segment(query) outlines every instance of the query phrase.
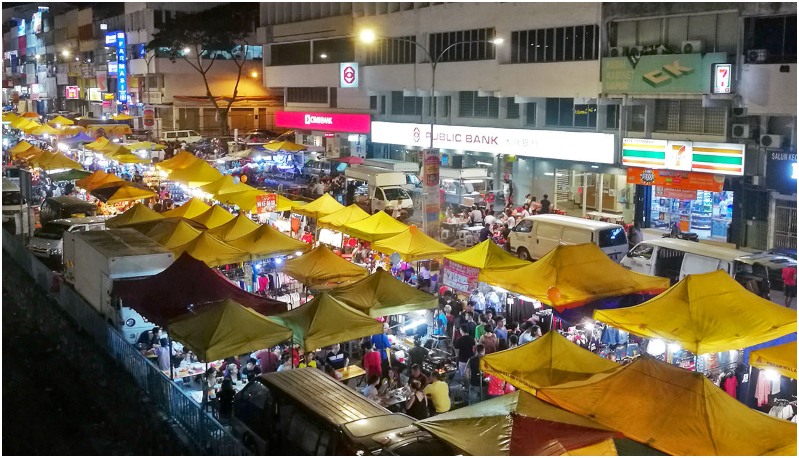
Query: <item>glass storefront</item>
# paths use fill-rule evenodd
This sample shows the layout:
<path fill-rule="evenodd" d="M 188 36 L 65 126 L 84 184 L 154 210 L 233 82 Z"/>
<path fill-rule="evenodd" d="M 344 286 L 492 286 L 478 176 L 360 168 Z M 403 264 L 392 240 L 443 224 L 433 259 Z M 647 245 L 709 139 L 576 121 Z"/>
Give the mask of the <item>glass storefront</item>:
<path fill-rule="evenodd" d="M 729 226 L 732 219 L 734 193 L 730 191 L 713 192 L 709 191 L 694 191 L 672 190 L 658 186 L 652 187 L 650 212 L 651 227 L 665 230 L 669 230 L 672 224 L 676 224 L 682 232 L 696 232 L 700 238 L 717 238 L 726 240 Z"/>

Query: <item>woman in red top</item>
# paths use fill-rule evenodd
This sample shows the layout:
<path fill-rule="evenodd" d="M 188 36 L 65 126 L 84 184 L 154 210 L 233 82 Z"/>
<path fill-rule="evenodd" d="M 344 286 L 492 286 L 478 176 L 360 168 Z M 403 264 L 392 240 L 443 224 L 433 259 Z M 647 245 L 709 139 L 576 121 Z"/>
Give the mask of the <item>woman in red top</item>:
<path fill-rule="evenodd" d="M 786 308 L 791 306 L 792 298 L 796 297 L 797 291 L 797 270 L 795 266 L 790 266 L 782 269 L 782 277 L 784 285 L 784 290 L 785 304 Z"/>
<path fill-rule="evenodd" d="M 371 375 L 375 375 L 379 377 L 382 375 L 382 365 L 380 353 L 374 350 L 374 345 L 370 342 L 366 342 L 362 344 L 362 348 L 364 351 L 363 362 L 363 366 L 366 372 L 365 377 L 368 381 Z"/>

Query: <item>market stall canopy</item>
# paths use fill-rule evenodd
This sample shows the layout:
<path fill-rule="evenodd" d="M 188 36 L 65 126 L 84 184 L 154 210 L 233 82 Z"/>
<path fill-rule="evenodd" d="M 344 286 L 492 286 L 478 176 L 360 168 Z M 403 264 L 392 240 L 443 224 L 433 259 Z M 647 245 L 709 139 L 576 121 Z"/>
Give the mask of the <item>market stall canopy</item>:
<path fill-rule="evenodd" d="M 202 231 L 179 219 L 175 219 L 167 220 L 165 219 L 158 222 L 145 232 L 145 235 L 154 240 L 168 249 L 171 250 L 178 247 L 183 246 L 192 241 L 200 235 Z M 139 230 L 140 223 L 130 227 Z"/>
<path fill-rule="evenodd" d="M 751 352 L 749 359 L 749 365 L 762 369 L 771 369 L 777 371 L 782 375 L 797 380 L 797 343 L 794 339 L 794 341 L 770 347 L 758 349 Z"/>
<path fill-rule="evenodd" d="M 452 254 L 445 255 L 444 258 L 459 264 L 480 269 L 493 270 L 506 270 L 515 269 L 529 265 L 530 263 L 515 257 L 500 247 L 490 239 L 473 246 L 475 247 Z"/>
<path fill-rule="evenodd" d="M 196 198 L 192 198 L 180 206 L 168 211 L 161 213 L 165 217 L 181 217 L 190 219 L 201 214 L 210 209 L 210 206 L 201 200 Z"/>
<path fill-rule="evenodd" d="M 349 285 L 330 290 L 330 295 L 352 307 L 372 317 L 376 317 L 407 313 L 412 311 L 434 309 L 438 304 L 438 300 L 435 296 L 421 291 L 395 278 L 392 274 L 379 267 L 376 272 L 363 279 Z"/>
<path fill-rule="evenodd" d="M 254 189 L 252 191 L 241 193 L 227 194 L 217 197 L 220 200 L 237 206 L 244 212 L 254 213 L 258 212 L 257 203 L 258 196 L 269 194 L 267 192 L 260 190 Z M 293 205 L 296 205 L 296 202 L 292 201 L 287 198 L 280 195 L 277 196 L 275 211 L 278 212 L 286 211 L 290 210 Z"/>
<path fill-rule="evenodd" d="M 275 152 L 279 151 L 298 152 L 307 149 L 307 146 L 294 143 L 290 141 L 278 141 L 280 142 L 275 142 L 264 144 L 262 148 Z"/>
<path fill-rule="evenodd" d="M 54 153 L 46 151 L 34 146 L 34 147 L 28 149 L 13 156 L 17 160 L 28 163 L 29 165 L 33 166 L 39 162 L 37 162 L 40 157 L 49 157 Z"/>
<path fill-rule="evenodd" d="M 200 160 L 190 152 L 182 150 L 169 159 L 167 159 L 156 164 L 156 168 L 162 169 L 168 171 L 172 171 L 188 167 L 189 166 Z"/>
<path fill-rule="evenodd" d="M 228 243 L 233 240 L 240 238 L 259 228 L 261 226 L 245 215 L 245 214 L 241 212 L 227 223 L 212 229 L 208 229 L 208 233 L 215 236 Z"/>
<path fill-rule="evenodd" d="M 133 151 L 138 150 L 146 150 L 150 151 L 155 150 L 162 150 L 166 149 L 166 146 L 152 142 L 146 141 L 138 142 L 126 145 L 128 149 Z"/>
<path fill-rule="evenodd" d="M 268 224 L 264 224 L 240 238 L 229 242 L 230 245 L 240 249 L 250 254 L 252 260 L 280 256 L 291 255 L 297 253 L 306 253 L 312 249 L 311 245 L 291 237 L 282 233 Z"/>
<path fill-rule="evenodd" d="M 355 281 L 368 276 L 368 271 L 364 268 L 351 263 L 337 255 L 324 245 L 320 245 L 308 253 L 285 262 L 283 271 L 287 274 L 309 287 L 316 287 L 333 286 L 337 283 L 345 283 Z"/>
<path fill-rule="evenodd" d="M 222 176 L 220 172 L 203 160 L 198 160 L 185 168 L 174 170 L 169 174 L 169 179 L 178 182 L 185 184 L 190 187 L 195 187 L 207 184 L 217 180 Z"/>
<path fill-rule="evenodd" d="M 71 169 L 65 171 L 48 174 L 48 177 L 53 181 L 68 181 L 77 180 L 89 176 L 92 172 L 84 170 Z"/>
<path fill-rule="evenodd" d="M 522 268 L 507 272 L 482 272 L 478 275 L 480 281 L 535 299 L 560 311 L 570 308 L 579 307 L 599 299 L 634 294 L 640 294 L 653 297 L 669 288 L 669 279 L 636 273 L 624 268 L 609 258 L 599 247 L 592 243 L 576 245 L 559 245 L 539 260 Z"/>
<path fill-rule="evenodd" d="M 84 144 L 84 148 L 94 151 L 100 151 L 105 148 L 106 148 L 113 143 L 105 137 L 99 137 L 91 143 Z"/>
<path fill-rule="evenodd" d="M 2 122 L 10 122 L 16 120 L 21 118 L 18 114 L 11 112 L 3 112 L 2 115 Z"/>
<path fill-rule="evenodd" d="M 235 195 L 247 193 L 256 191 L 266 193 L 265 191 L 259 190 L 251 186 L 241 182 L 233 183 L 223 187 L 218 190 L 213 194 L 215 199 L 222 201 L 231 198 Z"/>
<path fill-rule="evenodd" d="M 134 118 L 131 116 L 123 113 L 119 113 L 117 114 L 113 114 L 111 118 L 114 120 L 131 120 Z"/>
<path fill-rule="evenodd" d="M 106 227 L 111 228 L 118 228 L 149 221 L 161 220 L 165 218 L 161 214 L 154 211 L 145 205 L 137 203 L 126 211 L 107 220 L 106 221 Z"/>
<path fill-rule="evenodd" d="M 418 421 L 416 424 L 471 456 L 544 456 L 574 454 L 583 455 L 578 451 L 587 447 L 600 446 L 591 450 L 593 455 L 618 455 L 612 439 L 622 435 L 585 417 L 569 412 L 540 400 L 525 392 L 518 391 Z"/>
<path fill-rule="evenodd" d="M 84 132 L 82 131 L 76 135 L 60 140 L 60 142 L 65 144 L 71 147 L 78 144 L 83 143 L 89 143 L 95 140 Z"/>
<path fill-rule="evenodd" d="M 13 120 L 10 124 L 13 128 L 18 129 L 24 131 L 38 127 L 41 125 L 37 122 L 26 118 L 20 118 L 17 120 Z"/>
<path fill-rule="evenodd" d="M 60 135 L 69 136 L 74 136 L 83 133 L 85 134 L 85 128 L 81 126 L 77 126 L 73 125 L 74 126 L 64 126 L 59 129 Z M 93 139 L 87 140 L 92 141 Z"/>
<path fill-rule="evenodd" d="M 40 115 L 38 113 L 34 112 L 25 112 L 21 114 L 20 117 L 26 118 L 39 119 L 40 117 Z"/>
<path fill-rule="evenodd" d="M 797 425 L 751 409 L 718 387 L 703 374 L 689 371 L 657 360 L 645 354 L 633 362 L 612 373 L 598 374 L 584 381 L 567 383 L 537 390 L 537 397 L 571 412 L 588 417 L 605 426 L 619 431 L 627 437 L 669 454 L 677 456 L 696 455 L 782 455 L 797 456 Z"/>
<path fill-rule="evenodd" d="M 38 165 L 41 169 L 46 170 L 70 169 L 83 170 L 82 165 L 76 161 L 71 159 L 63 154 L 64 153 L 57 152 L 45 160 L 40 160 Z"/>
<path fill-rule="evenodd" d="M 378 212 L 362 220 L 348 223 L 341 227 L 341 231 L 353 237 L 370 242 L 374 242 L 394 236 L 406 231 L 409 227 L 402 223 L 383 211 Z"/>
<path fill-rule="evenodd" d="M 146 278 L 115 280 L 113 284 L 114 292 L 121 298 L 124 305 L 133 308 L 152 322 L 166 329 L 172 320 L 193 310 L 199 311 L 209 303 L 226 299 L 231 299 L 263 315 L 270 315 L 287 311 L 287 304 L 247 292 L 238 287 L 217 271 L 187 254 L 183 254 L 169 267 L 160 273 Z"/>
<path fill-rule="evenodd" d="M 105 148 L 101 150 L 102 155 L 107 159 L 124 164 L 135 163 L 149 163 L 150 159 L 143 158 L 135 154 L 127 148 L 119 144 L 111 143 Z"/>
<path fill-rule="evenodd" d="M 201 260 L 212 267 L 243 262 L 250 260 L 250 254 L 244 251 L 234 247 L 218 239 L 212 235 L 203 232 L 197 237 L 191 241 L 183 245 L 169 249 L 174 253 L 176 257 L 185 252 L 197 259 Z"/>
<path fill-rule="evenodd" d="M 193 220 L 204 225 L 210 229 L 220 226 L 230 221 L 234 218 L 234 215 L 218 205 L 214 205 L 204 212 L 191 218 Z"/>
<path fill-rule="evenodd" d="M 59 125 L 66 126 L 70 126 L 74 124 L 74 120 L 73 122 L 72 120 L 59 115 L 49 121 L 47 121 L 47 124 L 54 126 Z"/>
<path fill-rule="evenodd" d="M 355 204 L 352 204 L 348 206 L 322 217 L 317 220 L 317 226 L 321 228 L 326 228 L 339 231 L 341 227 L 349 223 L 359 221 L 368 218 L 370 215 Z"/>
<path fill-rule="evenodd" d="M 56 135 L 60 133 L 59 130 L 48 125 L 44 124 L 45 125 L 36 126 L 31 129 L 27 130 L 27 133 L 37 136 L 52 135 Z"/>
<path fill-rule="evenodd" d="M 483 357 L 480 362 L 481 369 L 502 379 L 518 388 L 533 394 L 540 388 L 569 382 L 585 380 L 598 373 L 608 373 L 621 369 L 620 365 L 597 355 L 577 345 L 555 331 L 550 331 L 532 342 L 510 349 L 489 354 Z M 524 360 L 524 364 L 518 363 Z"/>
<path fill-rule="evenodd" d="M 445 254 L 452 253 L 458 250 L 434 239 L 423 232 L 415 226 L 410 226 L 407 230 L 394 236 L 383 239 L 374 243 L 371 247 L 375 250 L 387 254 L 398 253 L 401 259 L 408 262 L 440 258 Z"/>
<path fill-rule="evenodd" d="M 126 181 L 113 174 L 108 174 L 101 170 L 98 170 L 84 179 L 76 181 L 76 185 L 89 192 L 97 187 L 99 187 L 109 183 L 123 182 Z"/>
<path fill-rule="evenodd" d="M 168 332 L 171 338 L 180 342 L 193 351 L 201 361 L 214 361 L 251 352 L 263 348 L 270 348 L 277 344 L 287 341 L 291 336 L 290 330 L 245 307 L 229 298 L 219 302 L 208 304 L 196 313 L 192 313 L 176 318 L 168 327 Z"/>
<path fill-rule="evenodd" d="M 689 275 L 662 294 L 640 305 L 616 310 L 598 310 L 594 312 L 594 318 L 617 328 L 648 338 L 658 338 L 677 343 L 686 349 L 697 355 L 713 352 L 736 350 L 770 340 L 796 331 L 797 321 L 796 311 L 780 306 L 749 291 L 722 270 L 708 273 Z"/>
<path fill-rule="evenodd" d="M 24 140 L 22 140 L 8 150 L 8 152 L 12 154 L 12 157 L 19 153 L 25 152 L 29 149 L 35 146 Z"/>
<path fill-rule="evenodd" d="M 213 182 L 203 185 L 197 188 L 200 191 L 209 194 L 214 195 L 221 191 L 219 190 L 233 189 L 235 188 L 235 184 L 231 175 L 225 175 L 216 180 Z"/>
<path fill-rule="evenodd" d="M 154 191 L 141 184 L 124 181 L 122 182 L 109 183 L 94 188 L 90 193 L 93 196 L 107 204 L 112 204 L 120 202 L 132 201 L 150 198 L 157 195 Z"/>
<path fill-rule="evenodd" d="M 306 204 L 298 205 L 291 207 L 293 212 L 315 218 L 320 218 L 342 209 L 344 206 L 337 201 L 328 193 L 324 193 L 323 195 L 311 202 Z"/>
<path fill-rule="evenodd" d="M 293 342 L 302 346 L 306 352 L 330 345 L 380 333 L 382 332 L 382 323 L 348 306 L 325 293 L 321 293 L 308 303 L 290 311 L 267 317 L 272 321 L 291 330 L 293 337 Z"/>

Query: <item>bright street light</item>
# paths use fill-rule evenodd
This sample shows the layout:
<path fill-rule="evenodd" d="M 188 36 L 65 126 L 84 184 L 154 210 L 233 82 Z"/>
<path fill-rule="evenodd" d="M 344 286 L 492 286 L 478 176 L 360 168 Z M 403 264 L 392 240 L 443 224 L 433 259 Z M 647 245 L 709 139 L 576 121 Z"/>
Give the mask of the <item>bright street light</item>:
<path fill-rule="evenodd" d="M 189 47 L 184 47 L 183 49 L 183 53 L 185 54 L 189 54 L 191 50 Z"/>
<path fill-rule="evenodd" d="M 360 33 L 360 40 L 365 43 L 373 43 L 376 39 L 376 34 L 371 30 L 365 29 L 367 30 L 362 30 Z"/>
<path fill-rule="evenodd" d="M 258 72 L 256 71 L 252 71 L 251 73 L 251 77 L 256 78 L 258 77 Z"/>
<path fill-rule="evenodd" d="M 63 50 L 62 52 L 62 56 L 67 57 L 71 56 L 70 55 L 70 51 L 68 50 Z"/>

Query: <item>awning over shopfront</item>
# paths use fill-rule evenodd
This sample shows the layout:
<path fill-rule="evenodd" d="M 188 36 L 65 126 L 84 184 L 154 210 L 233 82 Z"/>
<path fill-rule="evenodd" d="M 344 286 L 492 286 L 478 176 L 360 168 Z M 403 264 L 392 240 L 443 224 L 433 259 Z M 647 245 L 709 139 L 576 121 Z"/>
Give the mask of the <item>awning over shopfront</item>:
<path fill-rule="evenodd" d="M 403 261 L 408 262 L 441 258 L 443 255 L 455 252 L 457 250 L 434 239 L 423 232 L 415 226 L 410 226 L 407 230 L 394 236 L 383 239 L 374 243 L 371 247 L 376 251 L 387 254 L 398 253 Z"/>
<path fill-rule="evenodd" d="M 653 297 L 669 288 L 669 279 L 635 273 L 622 267 L 613 261 L 595 244 L 587 243 L 578 245 L 560 245 L 536 262 L 510 272 L 480 271 L 479 280 L 537 300 L 561 311 L 568 308 L 578 307 L 603 298 L 635 294 L 642 294 Z"/>
<path fill-rule="evenodd" d="M 187 167 L 171 171 L 169 175 L 170 180 L 185 184 L 190 187 L 195 187 L 204 185 L 215 181 L 222 177 L 220 172 L 203 160 L 198 160 Z"/>
<path fill-rule="evenodd" d="M 370 215 L 355 204 L 353 204 L 322 217 L 317 220 L 317 226 L 321 228 L 326 228 L 338 231 L 340 231 L 341 227 L 349 223 L 359 221 L 368 218 Z"/>
<path fill-rule="evenodd" d="M 260 227 L 258 223 L 255 222 L 243 213 L 239 213 L 238 215 L 226 223 L 212 229 L 208 229 L 208 233 L 217 237 L 226 242 L 232 241 L 244 236 Z"/>
<path fill-rule="evenodd" d="M 330 291 L 330 295 L 352 307 L 372 317 L 376 317 L 407 313 L 412 311 L 433 309 L 437 306 L 438 300 L 435 296 L 421 291 L 395 278 L 388 272 L 379 268 L 375 273 L 350 285 L 337 288 Z"/>
<path fill-rule="evenodd" d="M 179 317 L 167 327 L 171 338 L 180 342 L 193 351 L 201 361 L 209 362 L 254 351 L 263 348 L 268 348 L 288 340 L 291 336 L 290 330 L 245 307 L 230 299 L 205 305 L 198 313 L 192 313 Z"/>
<path fill-rule="evenodd" d="M 445 255 L 444 258 L 462 265 L 473 267 L 483 270 L 504 270 L 515 269 L 529 265 L 530 263 L 515 257 L 490 240 L 486 240 L 471 248 L 452 254 Z"/>
<path fill-rule="evenodd" d="M 161 213 L 165 218 L 180 217 L 190 219 L 201 214 L 210 209 L 210 206 L 201 200 L 196 198 L 192 198 L 180 206 L 168 211 Z"/>
<path fill-rule="evenodd" d="M 319 219 L 345 207 L 337 201 L 329 194 L 325 193 L 320 197 L 311 202 L 306 204 L 296 205 L 292 206 L 292 211 L 296 213 Z"/>
<path fill-rule="evenodd" d="M 750 353 L 749 362 L 750 365 L 762 369 L 771 369 L 777 371 L 782 375 L 797 380 L 797 342 L 795 341 L 769 347 L 755 350 Z"/>
<path fill-rule="evenodd" d="M 150 221 L 160 220 L 164 218 L 161 214 L 154 211 L 145 205 L 138 203 L 123 213 L 106 220 L 106 227 L 111 228 L 119 228 L 143 222 Z"/>
<path fill-rule="evenodd" d="M 188 223 L 180 219 L 166 219 L 156 222 L 150 229 L 145 231 L 145 235 L 170 250 L 184 245 L 192 241 L 200 235 L 202 231 L 192 226 Z M 138 224 L 129 226 L 135 229 L 144 228 L 142 224 Z"/>
<path fill-rule="evenodd" d="M 231 299 L 263 315 L 269 315 L 285 312 L 288 306 L 284 303 L 246 292 L 235 285 L 222 275 L 202 262 L 184 253 L 169 267 L 160 273 L 143 279 L 115 280 L 113 285 L 115 293 L 119 295 L 124 306 L 131 307 L 148 319 L 161 327 L 168 327 L 170 321 L 193 310 L 200 311 L 205 304 L 226 299 Z"/>
<path fill-rule="evenodd" d="M 417 422 L 419 426 L 471 456 L 540 456 L 582 454 L 579 450 L 592 446 L 590 455 L 618 455 L 612 439 L 622 435 L 585 417 L 569 412 L 540 400 L 525 392 L 518 391 L 466 407 L 434 416 Z"/>
<path fill-rule="evenodd" d="M 228 222 L 234 218 L 234 215 L 218 205 L 214 205 L 204 212 L 191 218 L 194 221 L 204 225 L 205 226 L 210 229 L 220 226 Z"/>
<path fill-rule="evenodd" d="M 311 251 L 301 256 L 285 262 L 283 271 L 306 286 L 315 288 L 326 287 L 333 287 L 337 284 L 353 282 L 368 276 L 368 271 L 364 268 L 351 263 L 337 255 L 324 245 L 321 245 Z"/>
<path fill-rule="evenodd" d="M 212 235 L 204 232 L 186 244 L 170 249 L 177 257 L 186 252 L 196 259 L 200 260 L 212 267 L 216 266 L 239 263 L 250 260 L 250 254 L 244 251 L 234 247 L 218 239 Z"/>
<path fill-rule="evenodd" d="M 341 227 L 341 231 L 353 237 L 370 242 L 374 242 L 394 236 L 408 230 L 409 226 L 402 223 L 383 211 L 379 211 L 365 219 L 348 223 Z"/>
<path fill-rule="evenodd" d="M 518 388 L 533 394 L 540 388 L 569 382 L 585 380 L 596 374 L 615 371 L 623 366 L 597 355 L 571 342 L 557 332 L 549 332 L 534 341 L 515 348 L 493 353 L 483 357 L 480 363 L 481 369 L 506 381 Z"/>
<path fill-rule="evenodd" d="M 603 425 L 621 432 L 627 437 L 672 455 L 784 455 L 795 456 L 797 451 L 797 424 L 754 411 L 713 384 L 704 374 L 687 371 L 645 355 L 615 372 L 595 375 L 588 380 L 539 389 L 537 397 L 576 414 L 589 417 Z"/>
<path fill-rule="evenodd" d="M 243 236 L 233 241 L 229 242 L 230 245 L 250 254 L 252 260 L 267 258 L 277 256 L 281 256 L 292 255 L 298 253 L 306 253 L 312 249 L 311 245 L 291 237 L 282 233 L 268 224 L 263 225 Z"/>
<path fill-rule="evenodd" d="M 796 331 L 797 319 L 796 311 L 776 304 L 751 293 L 723 271 L 719 270 L 711 273 L 689 275 L 662 294 L 638 306 L 615 310 L 598 310 L 594 312 L 594 318 L 617 328 L 648 338 L 658 338 L 677 343 L 686 349 L 697 355 L 713 352 L 735 350 L 767 341 Z"/>
<path fill-rule="evenodd" d="M 330 345 L 380 333 L 382 332 L 382 323 L 344 304 L 326 293 L 321 293 L 309 302 L 297 308 L 287 312 L 269 317 L 274 322 L 290 329 L 293 334 L 293 342 L 302 346 L 306 352 Z"/>

